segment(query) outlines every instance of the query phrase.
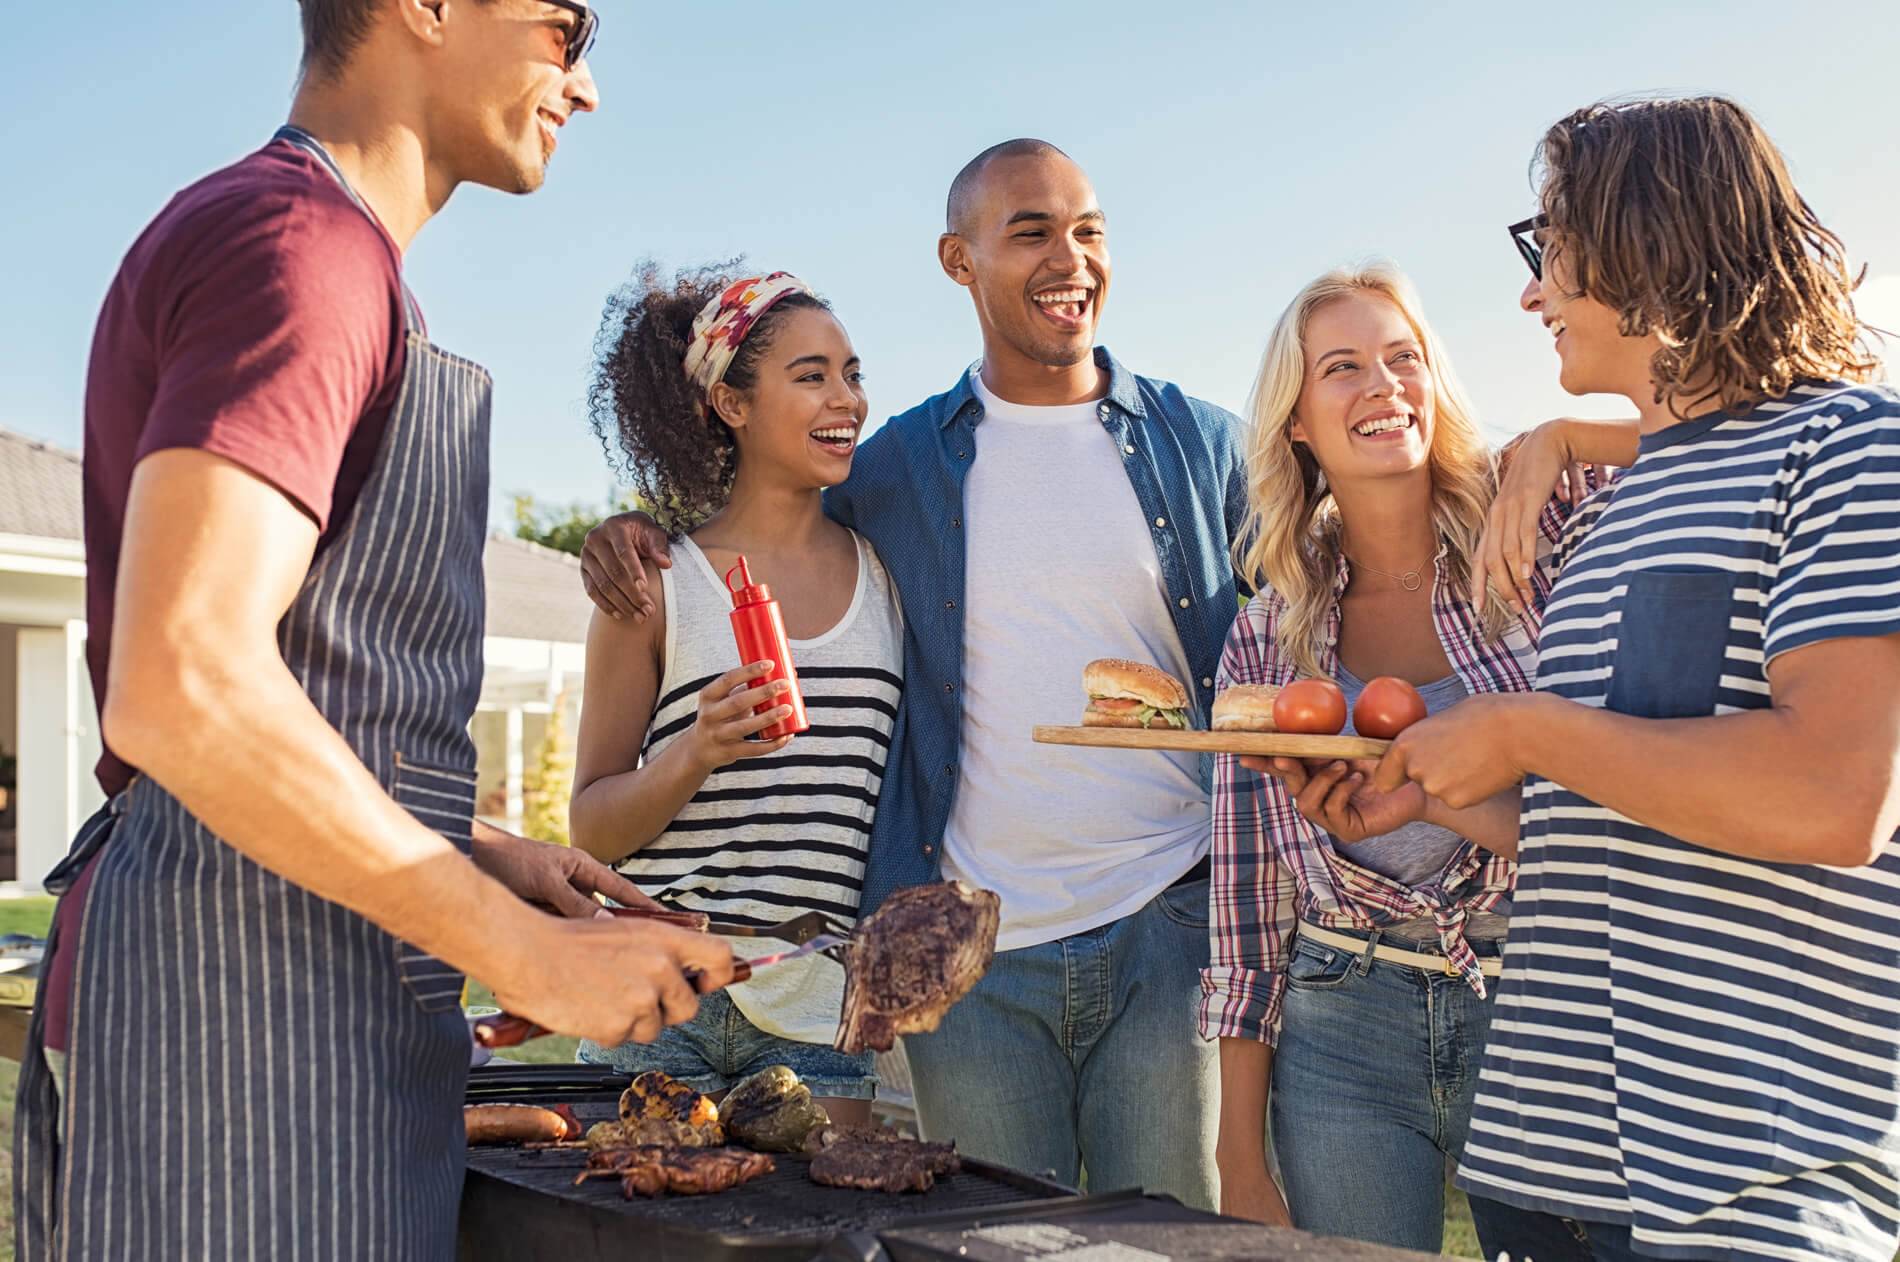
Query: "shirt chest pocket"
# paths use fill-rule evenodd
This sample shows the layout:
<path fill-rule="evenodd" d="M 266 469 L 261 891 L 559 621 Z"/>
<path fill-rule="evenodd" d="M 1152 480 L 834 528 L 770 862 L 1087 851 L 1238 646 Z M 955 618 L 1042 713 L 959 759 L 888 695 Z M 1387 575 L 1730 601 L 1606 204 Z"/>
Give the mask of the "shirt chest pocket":
<path fill-rule="evenodd" d="M 1618 638 L 1606 706 L 1614 712 L 1645 718 L 1705 717 L 1714 713 L 1726 652 L 1736 578 L 1731 572 L 1648 570 L 1632 574 L 1618 622 Z"/>

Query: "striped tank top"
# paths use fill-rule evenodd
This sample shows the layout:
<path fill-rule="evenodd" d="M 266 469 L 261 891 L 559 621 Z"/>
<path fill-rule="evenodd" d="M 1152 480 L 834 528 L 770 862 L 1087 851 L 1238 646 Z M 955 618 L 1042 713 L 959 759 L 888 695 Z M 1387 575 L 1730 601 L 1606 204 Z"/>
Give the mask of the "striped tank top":
<path fill-rule="evenodd" d="M 856 535 L 859 573 L 850 606 L 838 623 L 817 638 L 790 641 L 811 727 L 777 753 L 738 761 L 714 771 L 665 832 L 618 864 L 618 870 L 653 898 L 727 922 L 762 927 L 814 909 L 851 923 L 857 916 L 872 822 L 902 687 L 902 627 L 894 588 L 871 546 Z M 675 545 L 676 565 L 660 572 L 666 619 L 662 681 L 642 757 L 653 758 L 695 725 L 700 690 L 740 664 L 730 620 L 731 596 L 703 552 L 688 538 Z M 809 958 L 770 968 L 729 994 L 751 1024 L 768 1033 L 798 1041 L 830 1043 L 835 1034 L 842 998 L 842 971 L 829 959 Z M 740 956 L 769 953 L 769 939 L 731 939 Z"/>

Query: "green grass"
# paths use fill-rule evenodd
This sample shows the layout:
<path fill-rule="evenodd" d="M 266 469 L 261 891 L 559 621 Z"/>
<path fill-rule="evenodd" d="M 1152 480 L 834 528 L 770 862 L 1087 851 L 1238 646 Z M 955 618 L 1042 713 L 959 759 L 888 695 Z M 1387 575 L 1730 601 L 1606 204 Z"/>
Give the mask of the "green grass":
<path fill-rule="evenodd" d="M 1445 1227 L 1441 1252 L 1452 1256 L 1481 1259 L 1483 1255 L 1479 1248 L 1465 1192 L 1447 1183 Z"/>
<path fill-rule="evenodd" d="M 13 1225 L 13 1166 L 12 1162 L 13 1106 L 19 1070 L 17 1062 L 0 1058 L 0 1262 L 13 1262 L 15 1256 Z"/>
<path fill-rule="evenodd" d="M 548 1036 L 502 1051 L 498 1058 L 523 1063 L 566 1063 L 574 1061 L 578 1040 L 563 1036 Z M 496 1001 L 488 988 L 470 979 L 466 1000 L 467 1006 L 494 1006 Z"/>
<path fill-rule="evenodd" d="M 56 900 L 48 895 L 12 899 L 0 899 L 0 935 L 11 933 L 25 933 L 35 937 L 45 938 L 51 923 Z"/>

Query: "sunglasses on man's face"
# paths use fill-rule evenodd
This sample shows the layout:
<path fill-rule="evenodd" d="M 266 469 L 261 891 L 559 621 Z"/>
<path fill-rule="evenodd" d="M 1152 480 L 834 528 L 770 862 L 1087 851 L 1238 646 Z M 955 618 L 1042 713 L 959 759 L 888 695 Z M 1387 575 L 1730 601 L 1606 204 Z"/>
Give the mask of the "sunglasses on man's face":
<path fill-rule="evenodd" d="M 576 21 L 568 33 L 565 54 L 565 67 L 571 70 L 588 55 L 598 33 L 599 25 L 599 14 L 587 5 L 576 0 L 544 0 L 549 4 L 576 14 Z"/>
<path fill-rule="evenodd" d="M 1542 213 L 1529 219 L 1510 225 L 1508 230 L 1519 253 L 1529 267 L 1534 277 L 1541 280 L 1543 275 L 1543 249 L 1534 236 L 1537 231 L 1548 227 L 1548 217 Z"/>

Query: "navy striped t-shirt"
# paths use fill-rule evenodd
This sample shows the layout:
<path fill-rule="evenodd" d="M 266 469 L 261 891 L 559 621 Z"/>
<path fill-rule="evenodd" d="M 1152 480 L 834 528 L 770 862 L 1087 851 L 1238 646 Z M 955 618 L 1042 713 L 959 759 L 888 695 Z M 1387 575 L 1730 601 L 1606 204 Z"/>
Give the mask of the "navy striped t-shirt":
<path fill-rule="evenodd" d="M 1850 868 L 1753 862 L 1680 841 L 1533 775 L 1525 784 L 1518 883 L 1501 985 L 1459 1182 L 1470 1191 L 1528 1209 L 1630 1227 L 1638 1250 L 1669 1258 L 1892 1259 L 1900 1229 L 1900 839 L 1891 839 L 1873 865 Z M 1636 465 L 1574 515 L 1544 622 L 1537 688 L 1583 704 L 1649 718 L 1720 715 L 1769 707 L 1768 665 L 1778 654 L 1829 639 L 1900 633 L 1900 393 L 1886 386 L 1808 385 L 1742 416 L 1704 416 L 1644 437 Z"/>

